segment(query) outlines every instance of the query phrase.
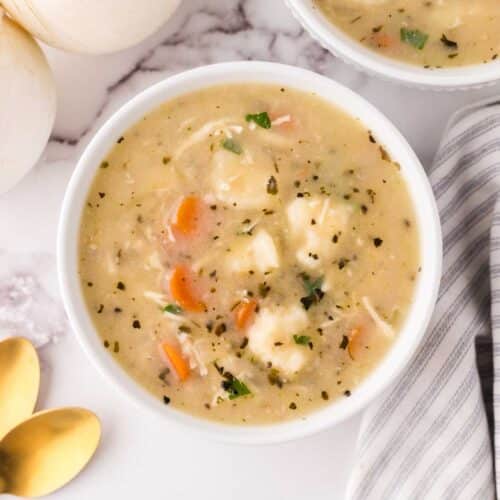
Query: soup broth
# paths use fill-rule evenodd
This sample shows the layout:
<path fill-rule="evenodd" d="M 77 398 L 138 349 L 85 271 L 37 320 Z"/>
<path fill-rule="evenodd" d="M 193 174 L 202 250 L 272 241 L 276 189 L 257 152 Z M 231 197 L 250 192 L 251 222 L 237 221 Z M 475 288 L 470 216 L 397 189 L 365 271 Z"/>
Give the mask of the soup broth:
<path fill-rule="evenodd" d="M 120 139 L 98 169 L 81 218 L 80 273 L 84 297 L 104 346 L 128 373 L 167 405 L 201 417 L 231 423 L 271 423 L 302 416 L 338 398 L 347 398 L 378 363 L 394 340 L 411 303 L 419 267 L 418 236 L 412 204 L 399 167 L 362 123 L 314 95 L 269 85 L 243 84 L 208 88 L 173 99 L 144 117 Z"/>
<path fill-rule="evenodd" d="M 485 63 L 497 58 L 500 48 L 500 3 L 496 0 L 314 0 L 317 5 L 331 22 L 367 47 L 383 55 L 417 65 L 431 68 L 460 66 Z"/>

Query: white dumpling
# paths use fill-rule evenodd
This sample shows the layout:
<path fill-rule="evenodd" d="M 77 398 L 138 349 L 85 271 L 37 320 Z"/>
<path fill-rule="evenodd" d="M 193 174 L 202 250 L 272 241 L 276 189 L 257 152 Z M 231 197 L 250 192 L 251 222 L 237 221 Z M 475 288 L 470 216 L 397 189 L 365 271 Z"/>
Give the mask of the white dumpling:
<path fill-rule="evenodd" d="M 244 154 L 238 155 L 226 150 L 221 149 L 214 154 L 212 161 L 211 176 L 210 180 L 214 194 L 218 200 L 234 208 L 249 209 L 256 209 L 270 207 L 275 203 L 276 197 L 267 193 L 267 185 L 273 171 L 273 167 L 271 159 L 263 155 L 253 158 Z"/>
<path fill-rule="evenodd" d="M 226 260 L 229 271 L 241 273 L 246 273 L 251 270 L 263 273 L 267 272 L 279 267 L 280 263 L 279 253 L 273 239 L 266 230 L 259 230 L 256 234 L 250 237 L 242 236 L 239 242 L 232 246 L 231 252 L 227 254 Z"/>
<path fill-rule="evenodd" d="M 308 325 L 308 318 L 306 312 L 299 306 L 273 308 L 262 308 L 248 331 L 248 346 L 253 354 L 266 364 L 271 363 L 273 368 L 277 369 L 287 379 L 291 378 L 306 366 L 310 357 L 310 350 L 305 346 L 296 344 L 292 336 L 301 333 Z"/>
<path fill-rule="evenodd" d="M 296 258 L 303 265 L 312 269 L 320 267 L 324 261 L 333 258 L 338 246 L 331 241 L 334 236 L 346 228 L 353 208 L 346 204 L 336 204 L 328 198 L 314 197 L 308 198 L 297 198 L 288 205 L 287 210 L 288 225 L 292 242 L 296 249 Z"/>

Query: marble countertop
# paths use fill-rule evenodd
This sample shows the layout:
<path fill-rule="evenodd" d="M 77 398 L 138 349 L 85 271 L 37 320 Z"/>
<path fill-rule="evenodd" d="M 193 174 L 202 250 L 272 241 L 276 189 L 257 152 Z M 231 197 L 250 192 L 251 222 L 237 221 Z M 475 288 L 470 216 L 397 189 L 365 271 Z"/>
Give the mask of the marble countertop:
<path fill-rule="evenodd" d="M 50 49 L 45 49 L 57 79 L 59 105 L 55 131 L 41 161 L 19 185 L 0 198 L 0 330 L 22 334 L 28 327 L 41 344 L 51 339 L 40 351 L 43 362 L 43 384 L 39 407 L 82 405 L 94 410 L 102 420 L 104 431 L 102 444 L 90 466 L 69 486 L 49 498 L 56 500 L 166 498 L 217 500 L 286 499 L 342 499 L 352 460 L 360 417 L 318 435 L 293 443 L 263 447 L 238 447 L 209 442 L 175 429 L 132 405 L 98 374 L 84 355 L 66 322 L 57 287 L 55 245 L 58 216 L 65 188 L 81 152 L 100 125 L 123 103 L 149 85 L 185 69 L 216 62 L 253 59 L 280 62 L 305 67 L 335 79 L 361 94 L 386 114 L 405 135 L 426 167 L 431 161 L 449 116 L 462 105 L 499 93 L 498 86 L 466 92 L 448 93 L 423 92 L 376 80 L 354 70 L 325 51 L 303 31 L 280 0 L 185 0 L 171 21 L 152 37 L 136 47 L 116 54 L 96 57 L 73 55 Z"/>

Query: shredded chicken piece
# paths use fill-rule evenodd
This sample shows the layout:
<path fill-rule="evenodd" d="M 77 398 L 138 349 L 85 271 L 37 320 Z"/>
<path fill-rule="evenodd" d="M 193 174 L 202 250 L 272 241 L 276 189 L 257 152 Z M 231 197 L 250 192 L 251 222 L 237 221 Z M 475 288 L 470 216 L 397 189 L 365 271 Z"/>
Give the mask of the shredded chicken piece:
<path fill-rule="evenodd" d="M 375 309 L 371 303 L 369 298 L 365 296 L 366 297 L 362 297 L 362 303 L 368 313 L 372 319 L 382 332 L 388 337 L 393 337 L 395 334 L 394 330 L 391 325 L 382 319 Z"/>
<path fill-rule="evenodd" d="M 174 242 L 176 241 L 176 239 L 172 231 L 170 224 L 166 226 L 167 235 L 169 240 L 169 241 Z"/>
<path fill-rule="evenodd" d="M 182 352 L 188 359 L 190 368 L 194 370 L 197 369 L 200 375 L 204 377 L 208 374 L 208 370 L 197 348 L 190 335 L 184 332 L 178 334 L 179 343 L 180 343 Z"/>
<path fill-rule="evenodd" d="M 321 225 L 324 223 L 326 215 L 328 211 L 330 206 L 330 201 L 328 197 L 326 200 L 324 200 L 320 215 L 318 219 L 318 223 Z"/>
<path fill-rule="evenodd" d="M 272 126 L 278 126 L 291 121 L 291 117 L 288 113 L 287 115 L 284 115 L 277 118 L 271 122 Z"/>
<path fill-rule="evenodd" d="M 185 153 L 191 147 L 207 138 L 211 134 L 217 134 L 225 133 L 228 138 L 232 137 L 230 130 L 239 125 L 229 125 L 229 123 L 237 121 L 226 117 L 225 119 L 209 121 L 193 133 L 182 143 L 174 154 L 172 159 L 177 159 Z"/>
<path fill-rule="evenodd" d="M 339 322 L 342 319 L 339 317 L 324 322 L 320 324 L 320 328 L 327 328 L 332 326 Z"/>
<path fill-rule="evenodd" d="M 145 297 L 151 300 L 157 304 L 163 307 L 167 305 L 167 299 L 165 295 L 157 292 L 151 291 L 146 291 L 143 293 L 144 297 Z"/>
<path fill-rule="evenodd" d="M 154 252 L 148 257 L 147 262 L 148 265 L 150 269 L 154 269 L 161 270 L 163 269 L 158 252 Z"/>
<path fill-rule="evenodd" d="M 109 274 L 116 274 L 117 272 L 116 257 L 108 254 L 106 261 L 107 265 L 107 270 Z"/>
<path fill-rule="evenodd" d="M 167 311 L 164 311 L 163 314 L 167 318 L 179 323 L 186 323 L 186 321 L 184 317 L 171 313 Z"/>

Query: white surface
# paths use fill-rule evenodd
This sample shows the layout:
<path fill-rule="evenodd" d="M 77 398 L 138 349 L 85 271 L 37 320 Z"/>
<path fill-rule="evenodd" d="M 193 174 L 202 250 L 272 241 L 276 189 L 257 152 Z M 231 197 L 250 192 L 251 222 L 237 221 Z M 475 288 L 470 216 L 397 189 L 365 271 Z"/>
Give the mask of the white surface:
<path fill-rule="evenodd" d="M 452 112 L 466 103 L 499 93 L 499 86 L 477 91 L 442 94 L 409 89 L 371 79 L 336 60 L 302 31 L 280 0 L 186 0 L 169 24 L 151 39 L 140 46 L 115 55 L 96 57 L 77 56 L 48 51 L 59 89 L 59 108 L 54 137 L 41 163 L 11 192 L 0 197 L 0 252 L 7 251 L 13 271 L 21 253 L 32 263 L 24 272 L 37 276 L 54 298 L 58 296 L 55 272 L 55 240 L 57 219 L 65 186 L 83 146 L 94 132 L 94 126 L 120 104 L 146 86 L 174 72 L 211 62 L 249 58 L 278 61 L 310 68 L 335 78 L 360 93 L 387 114 L 406 136 L 426 166 L 434 154 L 445 123 Z M 165 499 L 270 500 L 276 498 L 326 500 L 341 500 L 354 453 L 358 418 L 336 428 L 292 444 L 255 448 L 243 448 L 217 444 L 173 431 L 152 416 L 137 409 L 115 391 L 91 366 L 68 329 L 61 342 L 44 348 L 43 396 L 39 406 L 84 405 L 97 412 L 103 421 L 104 437 L 96 458 L 80 477 L 63 490 L 51 496 L 49 500 L 109 500 Z"/>

